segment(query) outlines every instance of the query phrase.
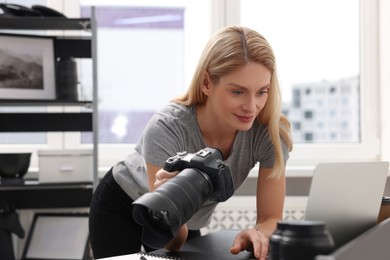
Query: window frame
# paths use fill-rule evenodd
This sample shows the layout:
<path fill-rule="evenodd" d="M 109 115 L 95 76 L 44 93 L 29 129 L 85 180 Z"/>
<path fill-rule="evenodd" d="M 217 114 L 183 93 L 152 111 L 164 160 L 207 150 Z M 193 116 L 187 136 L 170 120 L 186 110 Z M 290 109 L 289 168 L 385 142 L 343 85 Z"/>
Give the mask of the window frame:
<path fill-rule="evenodd" d="M 360 63 L 360 91 L 359 95 L 360 99 L 360 119 L 361 139 L 361 143 L 321 144 L 295 144 L 289 163 L 295 165 L 306 165 L 310 164 L 314 165 L 320 162 L 333 161 L 331 162 L 344 161 L 374 161 L 381 160 L 380 147 L 380 129 L 379 131 L 380 108 L 379 104 L 380 94 L 379 72 L 380 68 L 379 63 L 379 53 L 378 49 L 379 43 L 379 36 L 378 29 L 380 25 L 378 17 L 379 11 L 379 1 L 361 0 L 360 34 Z M 371 86 L 378 86 L 377 88 L 369 87 Z"/>
<path fill-rule="evenodd" d="M 380 83 L 379 81 L 380 89 L 380 99 L 377 101 L 380 102 L 380 136 L 381 142 L 380 159 L 383 160 L 390 161 L 390 122 L 389 118 L 390 110 L 390 102 L 387 101 L 390 96 L 390 75 L 388 72 L 390 68 L 390 15 L 390 2 L 386 0 L 379 0 L 378 6 L 379 28 L 379 54 L 379 65 Z"/>

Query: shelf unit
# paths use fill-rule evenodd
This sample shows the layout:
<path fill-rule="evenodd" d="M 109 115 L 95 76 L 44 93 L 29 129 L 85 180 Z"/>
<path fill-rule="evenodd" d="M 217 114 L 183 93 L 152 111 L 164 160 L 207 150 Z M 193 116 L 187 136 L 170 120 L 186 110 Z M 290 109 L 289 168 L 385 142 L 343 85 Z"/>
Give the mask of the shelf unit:
<path fill-rule="evenodd" d="M 11 30 L 90 30 L 94 28 L 94 20 L 87 18 L 72 18 L 50 17 L 26 17 L 28 16 L 20 17 L 15 17 L 5 16 L 0 18 L 0 29 Z"/>
<path fill-rule="evenodd" d="M 72 131 L 81 132 L 85 131 L 92 132 L 93 140 L 93 183 L 87 184 L 62 184 L 60 190 L 58 185 L 49 186 L 37 184 L 33 185 L 22 185 L 23 187 L 0 185 L 0 190 L 3 202 L 8 199 L 11 200 L 15 192 L 28 194 L 32 192 L 38 195 L 42 193 L 43 196 L 48 196 L 47 192 L 54 192 L 60 197 L 65 196 L 69 196 L 69 192 L 74 192 L 78 195 L 77 186 L 82 192 L 84 198 L 77 201 L 73 195 L 68 202 L 62 200 L 62 204 L 71 207 L 90 206 L 86 203 L 90 198 L 97 182 L 98 176 L 98 104 L 97 69 L 97 27 L 94 7 L 92 7 L 91 14 L 91 18 L 81 18 L 33 17 L 0 17 L 0 33 L 5 33 L 11 35 L 26 35 L 25 31 L 30 31 L 35 32 L 30 36 L 48 36 L 43 34 L 41 30 L 45 32 L 53 30 L 64 31 L 86 31 L 92 36 L 79 36 L 47 35 L 53 38 L 54 46 L 54 58 L 74 57 L 77 58 L 92 58 L 92 91 L 93 95 L 91 101 L 36 100 L 28 100 L 0 99 L 0 106 L 17 106 L 21 107 L 36 106 L 42 106 L 46 107 L 57 106 L 67 107 L 72 106 L 85 107 L 90 109 L 90 111 L 84 112 L 63 112 L 59 113 L 45 112 L 24 113 L 0 112 L 0 132 L 48 132 L 52 131 L 63 132 L 70 132 Z M 39 201 L 42 197 L 38 196 L 35 201 L 30 201 L 31 208 L 38 208 L 43 204 Z M 66 192 L 61 195 L 60 191 Z M 28 205 L 23 205 L 24 209 Z"/>

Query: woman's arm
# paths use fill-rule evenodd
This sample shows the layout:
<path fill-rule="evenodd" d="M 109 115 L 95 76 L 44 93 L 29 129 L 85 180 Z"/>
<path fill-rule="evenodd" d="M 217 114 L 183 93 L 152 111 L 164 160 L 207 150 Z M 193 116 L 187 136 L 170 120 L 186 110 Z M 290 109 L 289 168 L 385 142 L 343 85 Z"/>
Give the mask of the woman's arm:
<path fill-rule="evenodd" d="M 257 192 L 256 196 L 257 202 L 257 216 L 256 227 L 268 238 L 270 237 L 276 228 L 277 222 L 283 218 L 283 209 L 284 205 L 286 184 L 284 175 L 279 178 L 269 178 L 272 172 L 272 168 L 259 169 L 259 173 L 257 185 Z"/>
<path fill-rule="evenodd" d="M 257 200 L 257 218 L 255 228 L 241 231 L 237 236 L 231 249 L 232 254 L 237 254 L 241 251 L 249 249 L 253 249 L 254 254 L 256 258 L 263 259 L 265 260 L 268 252 L 269 239 L 276 228 L 277 222 L 282 219 L 285 194 L 285 176 L 278 178 L 268 178 L 272 172 L 272 168 L 261 168 L 260 167 L 258 177 L 256 198 Z"/>
<path fill-rule="evenodd" d="M 161 169 L 161 167 L 155 166 L 148 163 L 146 163 L 147 168 L 148 178 L 149 187 L 150 191 L 154 191 L 156 189 L 162 184 L 178 174 L 178 172 L 168 172 Z M 187 238 L 188 233 L 188 229 L 186 225 L 185 224 L 180 227 L 178 234 L 177 235 L 177 236 L 172 239 L 165 247 L 168 251 L 176 251 L 180 250 L 180 249 L 186 240 Z"/>
<path fill-rule="evenodd" d="M 155 166 L 150 164 L 146 162 L 147 171 L 148 177 L 149 190 L 152 191 L 153 191 L 158 187 L 155 187 L 156 177 L 156 175 L 157 171 L 161 169 L 161 167 Z"/>

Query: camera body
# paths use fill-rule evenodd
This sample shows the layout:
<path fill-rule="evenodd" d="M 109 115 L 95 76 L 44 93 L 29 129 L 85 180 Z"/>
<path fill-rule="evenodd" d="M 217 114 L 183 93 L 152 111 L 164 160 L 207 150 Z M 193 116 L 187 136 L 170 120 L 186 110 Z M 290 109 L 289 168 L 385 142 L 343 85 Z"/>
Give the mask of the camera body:
<path fill-rule="evenodd" d="M 233 195 L 234 191 L 234 187 L 232 178 L 230 168 L 225 165 L 222 160 L 223 159 L 222 154 L 218 149 L 207 147 L 195 153 L 179 152 L 174 156 L 167 159 L 163 169 L 169 172 L 177 171 L 181 171 L 187 168 L 194 168 L 200 170 L 202 173 L 207 175 L 206 178 L 208 178 L 211 183 L 212 189 L 212 193 L 210 197 L 210 200 L 221 202 L 225 201 Z"/>
<path fill-rule="evenodd" d="M 142 239 L 145 244 L 153 248 L 163 248 L 178 232 L 180 227 L 184 224 L 209 200 L 220 202 L 225 201 L 233 195 L 234 191 L 233 181 L 229 166 L 223 163 L 221 152 L 217 149 L 207 147 L 195 153 L 179 152 L 174 156 L 167 159 L 164 166 L 165 170 L 170 172 L 175 171 L 180 171 L 177 175 L 157 188 L 156 190 L 145 194 L 133 202 L 133 217 L 136 222 L 143 226 L 143 232 Z"/>

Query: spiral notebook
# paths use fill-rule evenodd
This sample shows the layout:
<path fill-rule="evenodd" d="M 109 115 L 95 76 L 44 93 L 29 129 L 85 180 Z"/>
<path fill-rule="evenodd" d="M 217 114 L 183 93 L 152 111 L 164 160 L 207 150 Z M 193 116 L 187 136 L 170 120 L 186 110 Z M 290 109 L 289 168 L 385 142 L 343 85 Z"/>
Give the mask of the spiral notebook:
<path fill-rule="evenodd" d="M 170 256 L 166 256 L 153 253 L 142 252 L 138 252 L 138 253 L 120 256 L 112 257 L 101 259 L 99 260 L 162 260 L 184 260 L 184 259 L 176 257 Z"/>

